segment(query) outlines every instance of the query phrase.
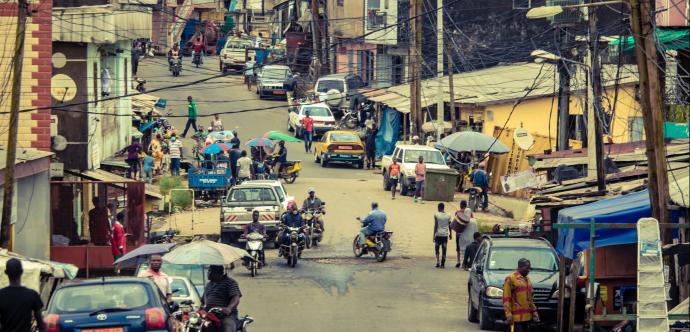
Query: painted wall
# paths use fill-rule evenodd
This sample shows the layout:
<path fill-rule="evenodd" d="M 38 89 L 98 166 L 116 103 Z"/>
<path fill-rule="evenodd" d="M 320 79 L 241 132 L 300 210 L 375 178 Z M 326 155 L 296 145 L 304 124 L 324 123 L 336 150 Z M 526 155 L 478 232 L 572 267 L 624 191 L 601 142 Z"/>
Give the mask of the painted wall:
<path fill-rule="evenodd" d="M 546 136 L 557 137 L 557 99 L 548 96 L 526 100 L 516 107 L 505 126 L 509 128 L 518 128 L 523 126 L 533 133 Z M 612 121 L 612 139 L 614 143 L 624 143 L 630 141 L 630 122 L 636 118 L 642 116 L 639 104 L 635 99 L 635 85 L 627 85 L 619 88 L 614 117 Z M 493 135 L 494 126 L 503 127 L 513 107 L 513 101 L 484 106 L 484 117 L 483 134 Z M 570 106 L 570 115 L 583 114 L 585 99 L 576 93 L 571 97 Z M 614 94 L 614 88 L 606 88 L 603 98 L 603 106 L 605 110 L 612 110 Z M 462 108 L 463 112 L 470 111 L 466 108 Z"/>
<path fill-rule="evenodd" d="M 658 12 L 656 18 L 657 25 L 661 27 L 685 27 L 689 26 L 688 16 L 690 18 L 690 0 L 656 0 L 656 8 Z"/>
<path fill-rule="evenodd" d="M 21 178 L 16 181 L 17 198 L 23 208 L 17 209 L 17 218 L 14 227 L 14 251 L 20 254 L 30 257 L 47 260 L 50 255 L 50 180 L 49 171 L 43 171 L 32 176 Z"/>
<path fill-rule="evenodd" d="M 362 18 L 364 11 L 364 1 L 357 1 L 327 0 L 327 6 L 329 22 L 329 34 L 334 37 L 339 38 L 346 38 L 348 39 L 361 37 L 364 33 L 364 21 Z"/>
<path fill-rule="evenodd" d="M 52 16 L 51 18 L 52 1 L 44 1 L 34 0 L 29 2 L 30 10 L 35 10 L 27 20 L 27 26 L 25 40 L 21 87 L 20 109 L 24 109 L 40 107 L 49 107 L 51 103 L 50 90 Z M 50 109 L 41 109 L 36 111 L 19 113 L 18 147 L 39 149 L 50 152 Z M 16 2 L 1 2 L 0 7 L 0 30 L 3 46 L 0 50 L 0 58 L 8 60 L 14 56 L 17 16 L 17 7 Z M 10 111 L 10 102 L 12 91 L 12 85 L 10 61 L 0 61 L 0 68 L 0 99 L 0 145 L 6 145 L 9 122 L 9 116 L 5 113 Z"/>

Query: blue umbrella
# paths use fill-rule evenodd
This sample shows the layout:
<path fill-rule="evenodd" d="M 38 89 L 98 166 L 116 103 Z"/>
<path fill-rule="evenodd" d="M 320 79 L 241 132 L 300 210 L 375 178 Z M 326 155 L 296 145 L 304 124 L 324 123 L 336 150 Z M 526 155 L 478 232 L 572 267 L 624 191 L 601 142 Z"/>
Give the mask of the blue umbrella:
<path fill-rule="evenodd" d="M 161 244 L 146 244 L 141 246 L 134 250 L 127 253 L 114 262 L 114 265 L 126 266 L 131 265 L 135 265 L 139 262 L 147 260 L 149 256 L 156 255 L 161 255 L 169 252 L 177 243 L 163 243 Z"/>
<path fill-rule="evenodd" d="M 272 140 L 265 138 L 254 138 L 246 143 L 245 145 L 251 147 L 262 147 L 273 148 L 274 144 Z"/>
<path fill-rule="evenodd" d="M 201 152 L 203 154 L 211 154 L 211 155 L 220 153 L 224 151 L 227 151 L 231 149 L 231 147 L 225 144 L 221 143 L 214 143 L 205 147 Z"/>
<path fill-rule="evenodd" d="M 156 121 L 150 121 L 146 123 L 145 123 L 138 128 L 139 131 L 143 133 L 144 132 L 156 124 Z"/>

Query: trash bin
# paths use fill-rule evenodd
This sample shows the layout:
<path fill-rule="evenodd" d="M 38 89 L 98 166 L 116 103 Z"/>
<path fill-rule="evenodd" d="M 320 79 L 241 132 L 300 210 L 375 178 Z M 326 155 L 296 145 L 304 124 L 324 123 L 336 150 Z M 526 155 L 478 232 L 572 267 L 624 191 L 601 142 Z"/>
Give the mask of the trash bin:
<path fill-rule="evenodd" d="M 457 180 L 459 173 L 452 169 L 427 169 L 425 183 L 424 195 L 423 199 L 429 201 L 444 201 L 448 202 L 453 200 L 455 192 Z"/>

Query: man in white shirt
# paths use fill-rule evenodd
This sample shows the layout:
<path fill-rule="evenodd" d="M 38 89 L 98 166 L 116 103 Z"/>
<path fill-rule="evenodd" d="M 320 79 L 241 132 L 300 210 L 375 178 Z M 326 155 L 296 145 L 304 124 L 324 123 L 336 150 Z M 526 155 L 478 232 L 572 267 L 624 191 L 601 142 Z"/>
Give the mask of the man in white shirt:
<path fill-rule="evenodd" d="M 241 158 L 237 162 L 238 176 L 239 182 L 243 182 L 252 178 L 252 169 L 253 161 L 247 157 L 247 151 L 243 150 L 241 153 Z"/>
<path fill-rule="evenodd" d="M 172 134 L 169 145 L 170 163 L 170 170 L 172 176 L 180 176 L 180 161 L 182 157 L 182 142 L 176 138 L 176 134 Z"/>
<path fill-rule="evenodd" d="M 159 255 L 151 255 L 149 263 L 149 268 L 146 270 L 139 273 L 137 277 L 142 278 L 150 278 L 157 286 L 161 292 L 161 293 L 165 295 L 168 303 L 172 303 L 172 292 L 169 278 L 166 274 L 160 271 L 162 264 L 162 257 Z"/>

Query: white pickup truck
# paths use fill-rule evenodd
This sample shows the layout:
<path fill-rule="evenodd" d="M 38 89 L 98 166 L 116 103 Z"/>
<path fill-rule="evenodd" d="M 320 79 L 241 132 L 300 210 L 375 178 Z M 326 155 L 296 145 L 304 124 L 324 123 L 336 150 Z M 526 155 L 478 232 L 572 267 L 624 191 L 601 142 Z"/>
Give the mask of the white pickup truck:
<path fill-rule="evenodd" d="M 442 153 L 438 150 L 432 147 L 420 145 L 409 145 L 397 144 L 392 155 L 387 155 L 382 157 L 382 164 L 383 184 L 384 190 L 390 191 L 389 178 L 389 168 L 394 158 L 400 166 L 401 172 L 399 180 L 400 190 L 401 195 L 406 195 L 409 191 L 414 191 L 415 183 L 415 165 L 418 161 L 419 157 L 423 156 L 427 169 L 451 169 L 446 163 Z"/>
<path fill-rule="evenodd" d="M 252 222 L 252 214 L 255 209 L 260 212 L 259 220 L 266 228 L 269 238 L 274 238 L 278 230 L 278 226 L 282 215 L 286 210 L 287 202 L 294 198 L 288 197 L 284 188 L 279 181 L 248 181 L 234 187 L 229 192 L 220 209 L 220 226 L 221 242 L 228 244 L 237 241 L 244 230 L 244 226 Z"/>

